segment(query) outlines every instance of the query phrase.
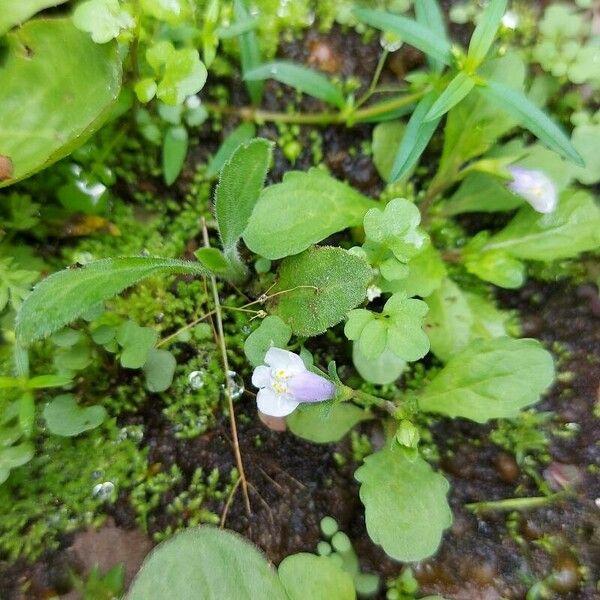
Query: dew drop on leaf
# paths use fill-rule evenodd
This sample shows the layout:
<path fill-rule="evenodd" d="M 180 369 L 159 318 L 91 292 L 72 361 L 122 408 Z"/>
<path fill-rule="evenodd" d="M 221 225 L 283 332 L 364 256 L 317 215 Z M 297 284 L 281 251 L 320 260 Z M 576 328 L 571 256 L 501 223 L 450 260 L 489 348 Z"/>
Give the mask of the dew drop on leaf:
<path fill-rule="evenodd" d="M 204 375 L 202 371 L 195 370 L 191 372 L 188 376 L 188 381 L 189 385 L 193 390 L 197 390 L 201 389 L 204 385 Z"/>

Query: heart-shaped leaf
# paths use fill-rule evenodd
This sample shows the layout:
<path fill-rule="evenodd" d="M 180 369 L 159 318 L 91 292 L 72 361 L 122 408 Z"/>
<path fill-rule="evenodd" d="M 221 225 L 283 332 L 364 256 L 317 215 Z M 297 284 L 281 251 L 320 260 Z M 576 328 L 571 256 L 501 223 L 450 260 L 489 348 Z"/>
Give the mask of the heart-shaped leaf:
<path fill-rule="evenodd" d="M 43 415 L 49 430 L 53 433 L 61 436 L 70 437 L 78 435 L 88 430 L 96 428 L 103 422 L 106 417 L 106 410 L 101 405 L 95 405 L 87 407 L 79 407 L 73 394 L 65 394 L 56 397 L 44 408 Z"/>

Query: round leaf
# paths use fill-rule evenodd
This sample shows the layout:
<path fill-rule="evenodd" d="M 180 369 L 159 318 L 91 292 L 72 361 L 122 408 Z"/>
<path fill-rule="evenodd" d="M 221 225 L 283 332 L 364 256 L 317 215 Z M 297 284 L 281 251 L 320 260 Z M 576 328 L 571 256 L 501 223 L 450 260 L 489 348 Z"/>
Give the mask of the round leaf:
<path fill-rule="evenodd" d="M 440 543 L 443 530 L 451 525 L 452 515 L 446 499 L 449 484 L 443 476 L 434 472 L 429 464 L 413 449 L 395 447 L 385 449 L 367 457 L 363 465 L 356 472 L 355 477 L 361 483 L 360 497 L 365 507 L 367 532 L 374 542 L 382 546 L 386 553 L 396 560 L 407 561 L 421 560 L 435 553 Z"/>
<path fill-rule="evenodd" d="M 274 571 L 259 551 L 237 534 L 209 527 L 187 529 L 159 545 L 145 560 L 127 595 L 127 600 L 147 600 L 151 598 L 170 598 L 180 600 L 214 600 L 218 599 L 255 600 L 287 600 L 284 590 Z"/>
<path fill-rule="evenodd" d="M 44 409 L 43 414 L 49 430 L 53 433 L 57 435 L 70 437 L 78 435 L 88 430 L 96 428 L 103 422 L 106 417 L 106 411 L 103 406 L 97 405 L 82 408 L 78 406 L 74 396 L 71 394 L 65 394 L 55 397 Z"/>
<path fill-rule="evenodd" d="M 119 93 L 121 82 L 121 64 L 116 44 L 112 42 L 104 45 L 95 44 L 86 33 L 75 28 L 70 18 L 62 19 L 39 19 L 31 21 L 7 35 L 8 54 L 0 72 L 0 154 L 11 159 L 13 170 L 10 178 L 0 182 L 0 186 L 11 184 L 44 168 L 71 152 L 103 123 Z"/>
<path fill-rule="evenodd" d="M 282 561 L 278 570 L 280 579 L 290 600 L 354 600 L 356 596 L 352 579 L 349 574 L 341 569 L 332 559 L 307 553 L 301 553 L 289 556 Z"/>

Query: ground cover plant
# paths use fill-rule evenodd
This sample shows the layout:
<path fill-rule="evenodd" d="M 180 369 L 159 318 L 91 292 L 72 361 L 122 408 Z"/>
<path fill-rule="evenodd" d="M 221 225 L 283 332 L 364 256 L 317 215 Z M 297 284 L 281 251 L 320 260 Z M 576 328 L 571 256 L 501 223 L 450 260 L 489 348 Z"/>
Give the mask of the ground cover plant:
<path fill-rule="evenodd" d="M 600 580 L 596 545 L 600 536 L 598 430 L 598 302 L 600 227 L 598 141 L 600 137 L 599 7 L 593 3 L 453 2 L 395 0 L 370 2 L 143 0 L 40 1 L 6 5 L 0 18 L 0 319 L 0 498 L 0 597 L 167 598 L 353 598 L 595 598 Z"/>

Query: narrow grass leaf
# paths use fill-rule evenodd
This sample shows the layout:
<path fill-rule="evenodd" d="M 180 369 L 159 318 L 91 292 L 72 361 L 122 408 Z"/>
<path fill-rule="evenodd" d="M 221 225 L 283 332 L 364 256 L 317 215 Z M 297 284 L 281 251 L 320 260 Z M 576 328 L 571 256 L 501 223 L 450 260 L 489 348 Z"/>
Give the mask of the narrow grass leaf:
<path fill-rule="evenodd" d="M 345 99 L 340 89 L 336 86 L 323 74 L 298 64 L 285 61 L 275 61 L 258 66 L 245 73 L 244 77 L 246 81 L 263 80 L 271 78 L 295 88 L 300 91 L 340 108 L 345 105 Z"/>
<path fill-rule="evenodd" d="M 501 83 L 493 80 L 488 80 L 487 85 L 480 88 L 484 95 L 497 103 L 519 120 L 522 124 L 552 150 L 578 165 L 584 167 L 585 163 L 566 135 L 558 125 L 528 99 L 524 94 Z"/>
<path fill-rule="evenodd" d="M 419 0 L 415 5 L 415 14 L 418 23 L 430 29 L 434 35 L 439 37 L 449 43 L 443 14 L 437 0 Z M 439 72 L 443 69 L 443 62 L 433 57 L 429 56 L 428 61 L 432 69 Z"/>
<path fill-rule="evenodd" d="M 361 21 L 375 28 L 398 35 L 404 41 L 444 64 L 450 65 L 453 60 L 450 43 L 445 39 L 432 33 L 431 29 L 413 20 L 384 11 L 358 8 L 354 10 L 354 15 Z"/>
<path fill-rule="evenodd" d="M 483 13 L 480 21 L 475 29 L 470 41 L 467 59 L 475 68 L 484 60 L 492 45 L 501 22 L 502 17 L 506 9 L 507 4 L 507 0 L 491 0 Z"/>
<path fill-rule="evenodd" d="M 262 63 L 261 53 L 256 32 L 252 29 L 244 32 L 240 36 L 240 44 L 241 64 L 243 76 L 248 71 L 256 67 Z M 253 104 L 258 105 L 262 100 L 264 89 L 264 81 L 245 80 L 246 87 Z M 246 23 L 251 17 L 244 0 L 234 0 L 234 13 L 237 21 Z"/>
<path fill-rule="evenodd" d="M 471 92 L 475 85 L 474 80 L 467 74 L 463 72 L 459 72 L 444 91 L 435 102 L 425 117 L 425 122 L 438 120 L 462 100 Z"/>
<path fill-rule="evenodd" d="M 429 92 L 419 103 L 411 116 L 394 161 L 390 177 L 390 181 L 394 182 L 405 176 L 413 167 L 417 162 L 427 146 L 433 135 L 439 123 L 440 119 L 425 122 L 425 115 L 427 114 L 437 98 L 437 92 Z"/>

